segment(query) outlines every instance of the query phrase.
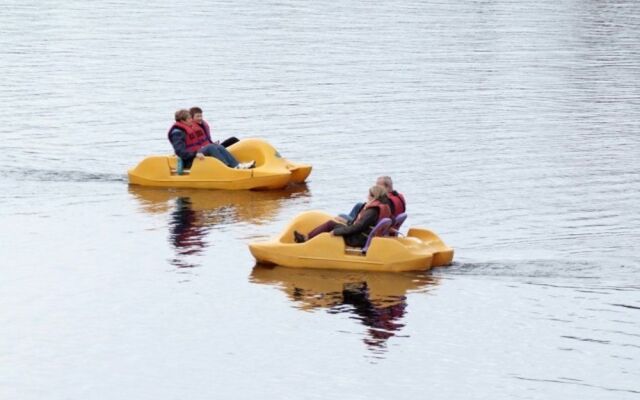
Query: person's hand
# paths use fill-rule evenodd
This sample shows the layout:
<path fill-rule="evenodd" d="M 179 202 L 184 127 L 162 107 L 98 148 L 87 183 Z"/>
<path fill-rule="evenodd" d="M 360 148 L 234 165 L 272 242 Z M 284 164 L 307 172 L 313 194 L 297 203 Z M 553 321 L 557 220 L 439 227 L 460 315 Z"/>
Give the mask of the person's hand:
<path fill-rule="evenodd" d="M 330 231 L 330 236 L 336 236 L 334 232 L 335 231 Z"/>
<path fill-rule="evenodd" d="M 335 221 L 342 224 L 346 224 L 348 222 L 345 219 L 339 216 L 338 216 L 334 218 Z"/>
<path fill-rule="evenodd" d="M 205 156 L 204 155 L 203 153 L 199 152 L 196 155 L 196 156 L 199 160 L 203 160 Z"/>

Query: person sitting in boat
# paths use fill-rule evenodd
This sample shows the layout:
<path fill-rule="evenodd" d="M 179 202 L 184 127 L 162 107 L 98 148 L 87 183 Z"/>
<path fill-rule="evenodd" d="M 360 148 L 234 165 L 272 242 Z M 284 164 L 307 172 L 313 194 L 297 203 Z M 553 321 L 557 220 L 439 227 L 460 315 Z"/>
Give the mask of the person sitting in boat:
<path fill-rule="evenodd" d="M 226 138 L 221 144 L 219 140 L 214 142 L 211 138 L 211 130 L 209 124 L 203 118 L 203 110 L 199 107 L 192 107 L 189 112 L 194 122 L 202 128 L 206 135 L 208 140 L 215 144 L 219 144 L 226 148 L 240 141 L 235 137 Z"/>
<path fill-rule="evenodd" d="M 387 176 L 381 176 L 377 178 L 376 184 L 384 187 L 387 191 L 387 195 L 392 204 L 392 213 L 394 218 L 400 214 L 406 212 L 406 201 L 404 195 L 396 191 L 393 187 L 393 183 L 391 177 Z"/>
<path fill-rule="evenodd" d="M 393 189 L 393 183 L 391 177 L 387 176 L 379 176 L 376 181 L 376 185 L 384 187 L 387 191 L 387 196 L 390 201 L 390 206 L 393 219 L 400 214 L 406 212 L 406 202 L 403 195 Z M 360 202 L 356 203 L 349 214 L 340 214 L 337 221 L 344 223 L 351 223 L 356 217 L 364 205 L 366 203 Z"/>
<path fill-rule="evenodd" d="M 353 222 L 346 224 L 334 220 L 330 220 L 322 224 L 314 229 L 306 236 L 298 231 L 294 231 L 294 241 L 297 243 L 302 243 L 324 232 L 329 232 L 334 236 L 342 236 L 344 241 L 347 246 L 358 247 L 363 247 L 366 243 L 369 233 L 381 219 L 391 217 L 390 202 L 387 196 L 386 188 L 376 185 L 369 188 L 368 200 L 361 209 Z"/>
<path fill-rule="evenodd" d="M 232 154 L 221 145 L 213 143 L 202 128 L 198 124 L 194 123 L 188 110 L 182 109 L 175 112 L 175 122 L 168 131 L 168 138 L 172 145 L 177 156 L 181 158 L 184 164 L 184 168 L 189 168 L 195 158 L 202 159 L 206 156 L 214 157 L 222 162 L 230 168 L 245 169 L 253 168 L 255 165 L 255 161 L 243 163 L 239 163 Z"/>

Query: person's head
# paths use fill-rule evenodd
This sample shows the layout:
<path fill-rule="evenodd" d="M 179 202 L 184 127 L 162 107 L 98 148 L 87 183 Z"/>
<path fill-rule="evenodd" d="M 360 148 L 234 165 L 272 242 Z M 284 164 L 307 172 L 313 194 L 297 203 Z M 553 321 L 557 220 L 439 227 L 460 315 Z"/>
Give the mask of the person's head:
<path fill-rule="evenodd" d="M 197 107 L 192 107 L 189 111 L 191 117 L 195 122 L 199 124 L 202 123 L 203 117 L 203 112 L 201 108 Z"/>
<path fill-rule="evenodd" d="M 377 185 L 373 185 L 369 190 L 368 201 L 378 200 L 381 201 L 385 200 L 387 197 L 387 191 L 383 186 Z"/>
<path fill-rule="evenodd" d="M 376 181 L 376 185 L 382 186 L 383 187 L 389 192 L 393 191 L 393 186 L 392 179 L 388 176 L 379 176 Z"/>
<path fill-rule="evenodd" d="M 188 110 L 184 109 L 181 109 L 175 112 L 175 121 L 177 122 L 190 123 L 191 120 L 191 116 Z"/>

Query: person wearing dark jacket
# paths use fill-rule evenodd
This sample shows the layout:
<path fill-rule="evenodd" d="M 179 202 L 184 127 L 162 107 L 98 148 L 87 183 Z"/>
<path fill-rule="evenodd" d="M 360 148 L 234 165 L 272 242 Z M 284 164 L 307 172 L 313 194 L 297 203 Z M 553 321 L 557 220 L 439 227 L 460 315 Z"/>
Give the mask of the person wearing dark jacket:
<path fill-rule="evenodd" d="M 181 159 L 184 164 L 184 168 L 189 168 L 195 158 L 202 159 L 206 156 L 215 157 L 230 168 L 245 169 L 252 168 L 256 165 L 254 160 L 246 163 L 239 163 L 231 153 L 219 144 L 213 143 L 203 129 L 199 125 L 194 123 L 188 110 L 178 110 L 175 114 L 175 122 L 169 130 L 168 134 L 168 138 L 172 145 L 177 156 Z"/>
<path fill-rule="evenodd" d="M 388 218 L 391 216 L 390 203 L 387 197 L 385 188 L 377 185 L 371 187 L 369 190 L 368 200 L 362 208 L 355 219 L 352 223 L 346 224 L 332 220 L 327 221 L 314 229 L 306 236 L 297 231 L 294 231 L 294 239 L 296 243 L 301 243 L 311 239 L 321 233 L 329 232 L 334 236 L 342 236 L 344 241 L 347 246 L 358 247 L 363 247 L 366 243 L 369 234 L 375 225 L 383 218 Z"/>

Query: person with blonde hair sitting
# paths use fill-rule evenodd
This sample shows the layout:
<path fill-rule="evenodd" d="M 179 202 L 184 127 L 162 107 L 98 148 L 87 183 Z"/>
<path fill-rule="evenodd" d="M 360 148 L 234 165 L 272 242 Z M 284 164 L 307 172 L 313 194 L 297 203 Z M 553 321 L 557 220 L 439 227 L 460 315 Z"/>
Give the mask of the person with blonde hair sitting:
<path fill-rule="evenodd" d="M 390 202 L 387 196 L 387 192 L 384 187 L 375 185 L 369 189 L 368 199 L 352 223 L 345 224 L 334 220 L 330 220 L 322 224 L 314 229 L 306 236 L 298 231 L 294 231 L 294 239 L 296 243 L 302 243 L 316 236 L 321 233 L 329 232 L 334 236 L 342 236 L 344 241 L 347 246 L 356 247 L 363 247 L 366 243 L 368 236 L 371 231 L 382 218 L 391 218 Z"/>
<path fill-rule="evenodd" d="M 406 201 L 403 195 L 395 190 L 394 191 L 392 179 L 388 176 L 379 176 L 376 181 L 376 185 L 384 187 L 387 191 L 387 195 L 391 209 L 392 219 L 395 219 L 400 214 L 406 212 Z M 357 202 L 353 207 L 349 214 L 339 214 L 338 221 L 344 223 L 349 223 L 353 221 L 365 203 L 361 202 Z"/>

